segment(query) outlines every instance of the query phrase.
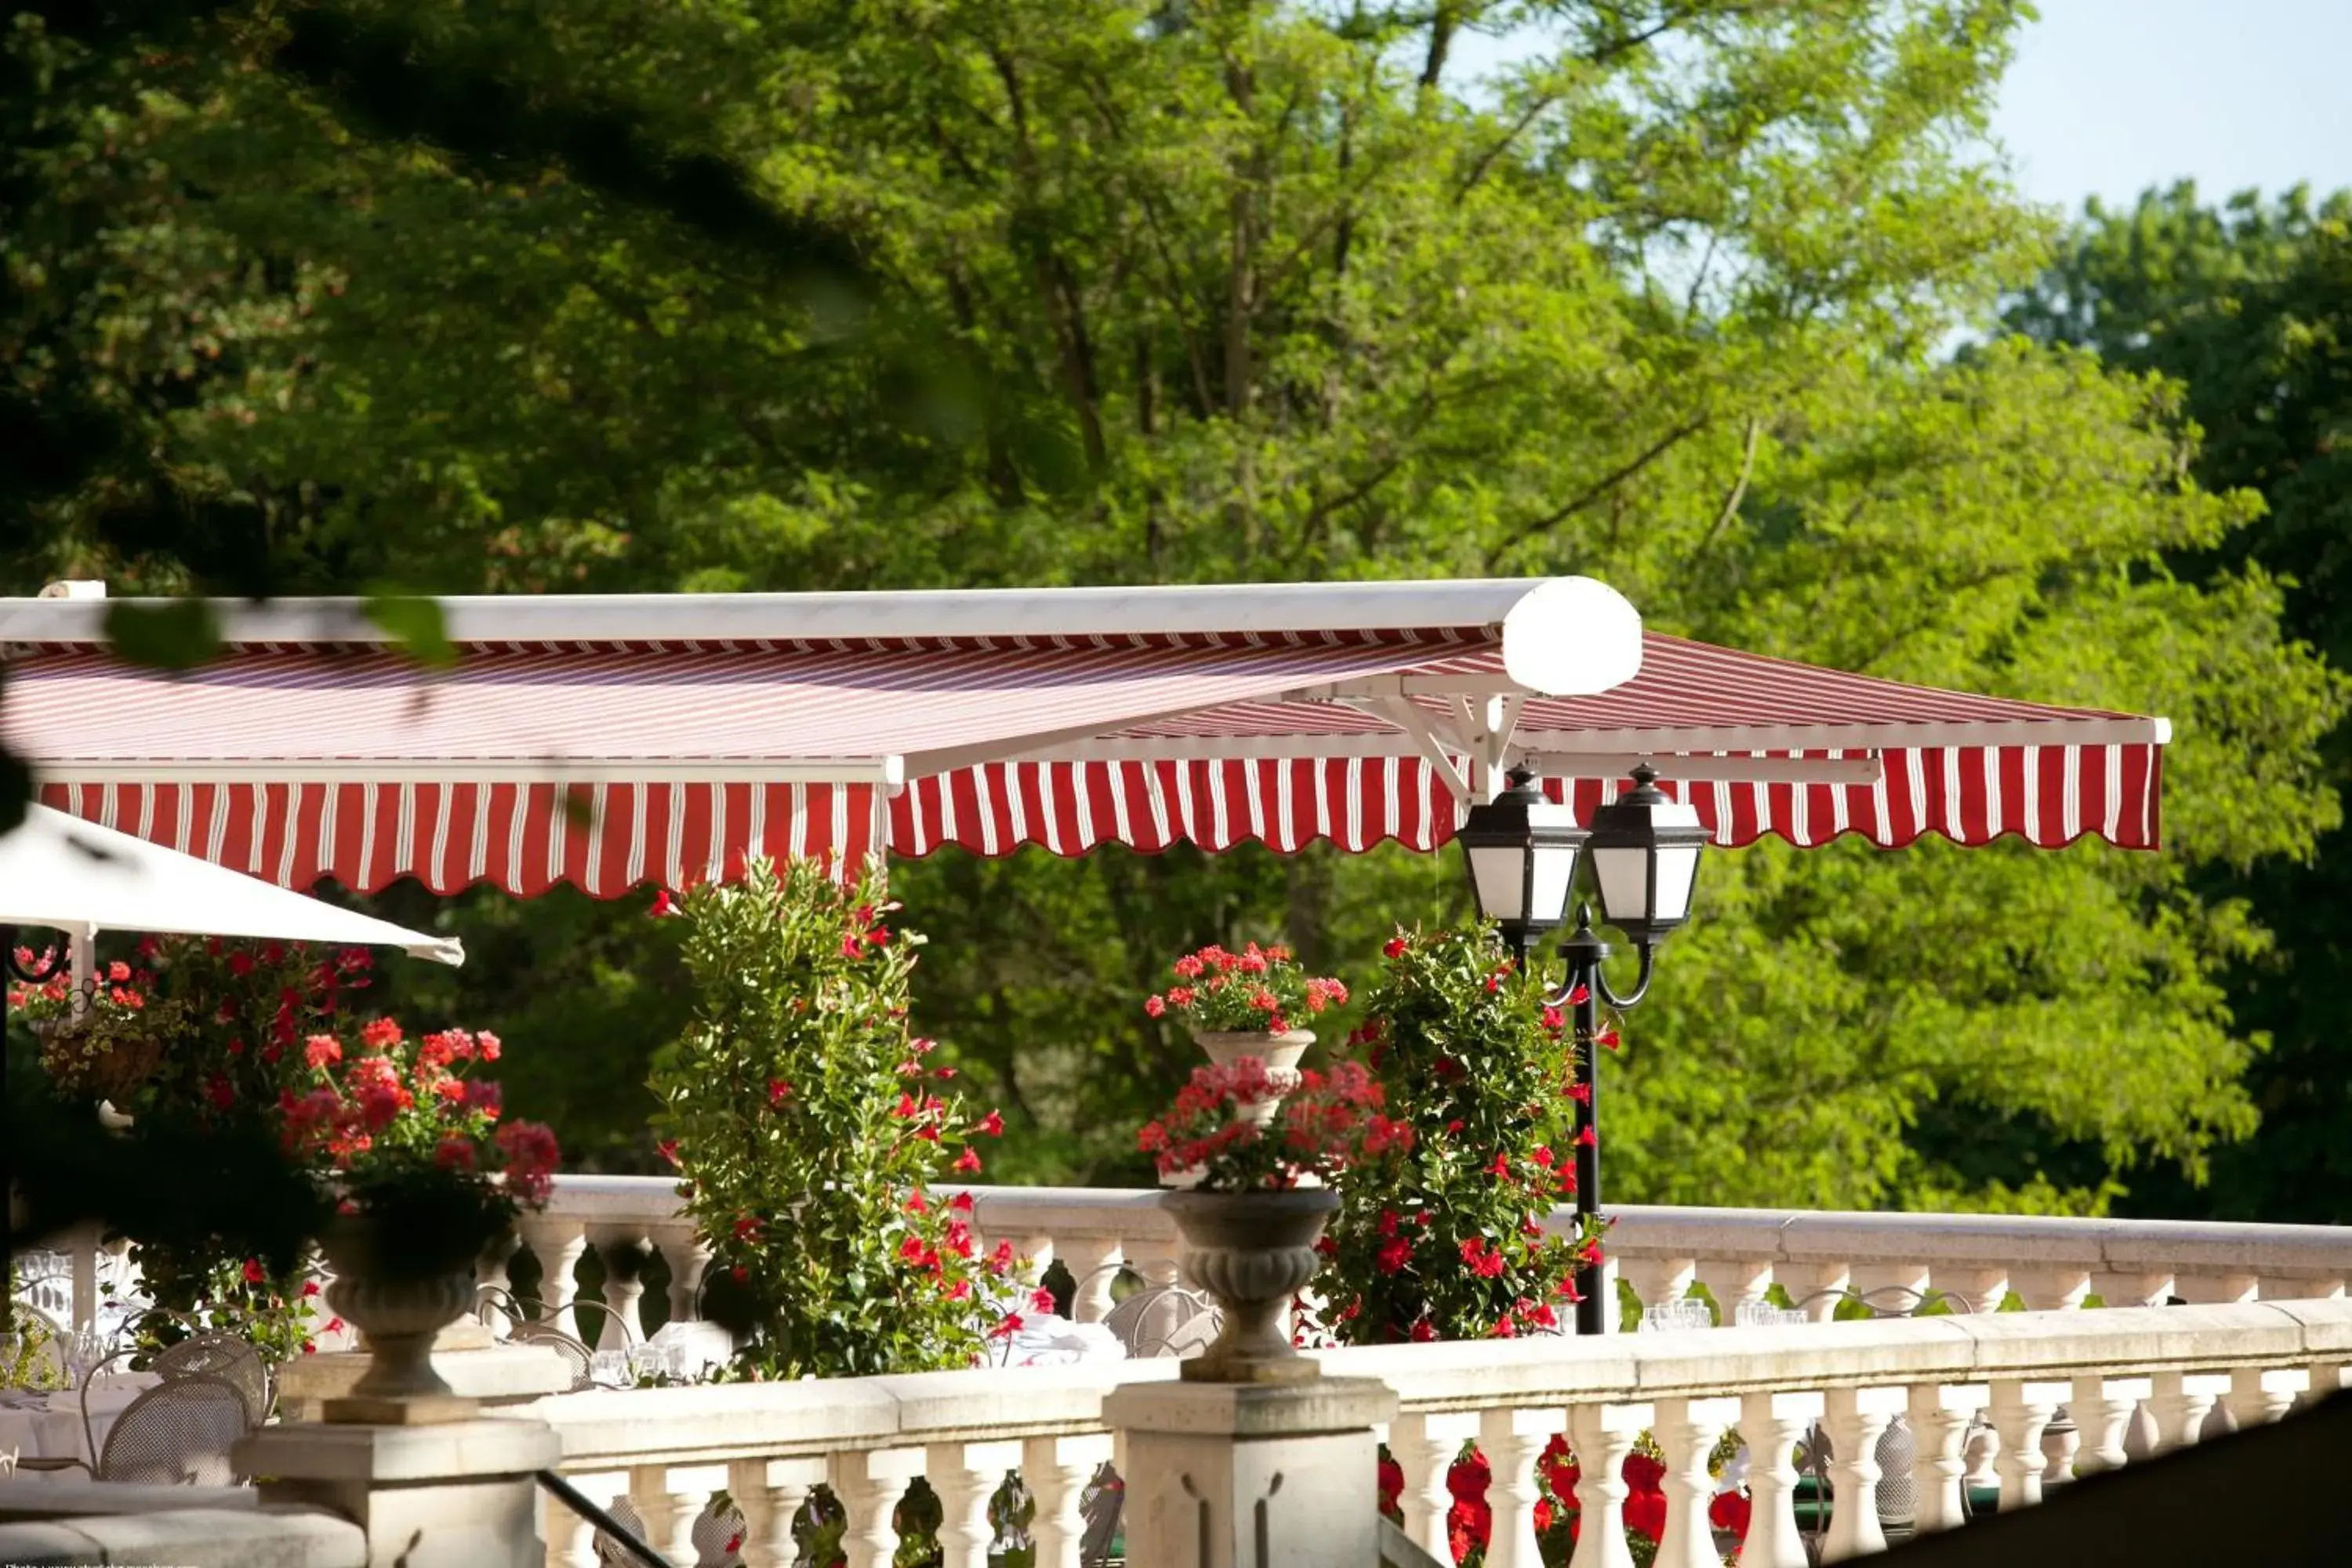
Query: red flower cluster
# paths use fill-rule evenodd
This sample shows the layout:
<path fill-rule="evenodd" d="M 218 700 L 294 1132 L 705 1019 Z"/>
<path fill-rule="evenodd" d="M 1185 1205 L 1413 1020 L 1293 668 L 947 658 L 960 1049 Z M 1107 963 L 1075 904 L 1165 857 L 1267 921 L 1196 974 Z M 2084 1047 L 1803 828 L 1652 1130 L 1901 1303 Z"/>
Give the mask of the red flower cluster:
<path fill-rule="evenodd" d="M 1169 1112 L 1141 1128 L 1137 1138 L 1139 1151 L 1154 1155 L 1163 1175 L 1204 1167 L 1201 1188 L 1210 1191 L 1272 1190 L 1297 1186 L 1300 1175 L 1335 1176 L 1361 1161 L 1411 1151 L 1412 1131 L 1383 1114 L 1383 1092 L 1360 1063 L 1342 1062 L 1325 1073 L 1306 1071 L 1281 1107 L 1278 1127 L 1265 1110 L 1282 1092 L 1260 1059 L 1244 1057 L 1230 1064 L 1198 1068 Z"/>
<path fill-rule="evenodd" d="M 1307 976 L 1288 948 L 1279 945 L 1261 947 L 1253 941 L 1239 954 L 1213 944 L 1176 959 L 1171 968 L 1179 983 L 1144 1001 L 1146 1015 L 1156 1019 L 1172 1014 L 1190 1028 L 1205 1032 L 1287 1032 L 1304 1019 L 1349 1002 L 1349 989 L 1338 979 Z"/>
<path fill-rule="evenodd" d="M 300 1075 L 313 1086 L 299 1097 L 290 1087 L 279 1094 L 288 1148 L 325 1157 L 334 1169 L 359 1177 L 391 1175 L 401 1165 L 502 1177 L 505 1194 L 514 1202 L 535 1207 L 546 1202 L 560 1155 L 554 1134 L 541 1124 L 520 1121 L 499 1125 L 502 1100 L 498 1083 L 464 1077 L 465 1068 L 499 1059 L 502 1045 L 495 1034 L 453 1029 L 433 1032 L 411 1042 L 396 1021 L 377 1017 L 362 1026 L 356 1054 L 333 1034 L 312 1034 L 302 1044 Z"/>

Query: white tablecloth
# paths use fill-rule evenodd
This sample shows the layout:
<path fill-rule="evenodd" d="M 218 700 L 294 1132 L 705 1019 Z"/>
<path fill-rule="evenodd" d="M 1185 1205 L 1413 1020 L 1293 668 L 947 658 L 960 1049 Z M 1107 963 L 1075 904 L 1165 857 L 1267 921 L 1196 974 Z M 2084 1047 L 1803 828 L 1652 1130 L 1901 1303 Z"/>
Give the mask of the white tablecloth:
<path fill-rule="evenodd" d="M 84 1436 L 82 1394 L 67 1391 L 0 1405 L 0 1455 L 14 1455 L 17 1459 L 74 1458 L 94 1466 L 96 1458 Z M 157 1385 L 163 1379 L 151 1373 L 112 1373 L 97 1379 L 88 1392 L 90 1433 L 101 1451 L 113 1421 L 144 1391 Z M 59 1476 L 88 1479 L 86 1472 L 70 1470 L 17 1471 L 22 1478 Z"/>

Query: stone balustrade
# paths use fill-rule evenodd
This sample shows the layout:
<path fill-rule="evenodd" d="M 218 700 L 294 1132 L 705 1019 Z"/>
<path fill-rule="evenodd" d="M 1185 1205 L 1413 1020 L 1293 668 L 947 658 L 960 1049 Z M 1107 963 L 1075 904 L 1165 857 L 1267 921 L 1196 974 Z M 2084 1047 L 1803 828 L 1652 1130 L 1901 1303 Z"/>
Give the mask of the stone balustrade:
<path fill-rule="evenodd" d="M 1762 1301 L 1775 1285 L 1816 1318 L 1831 1317 L 1841 1296 L 1860 1294 L 1897 1311 L 1932 1292 L 1953 1298 L 1954 1308 L 1990 1311 L 2012 1293 L 2030 1310 L 2078 1307 L 2093 1298 L 2107 1306 L 2339 1298 L 2352 1271 L 2352 1227 L 2141 1220 L 1626 1205 L 1612 1210 L 1611 1265 L 1644 1305 L 1680 1298 L 1703 1286 L 1730 1326 L 1739 1303 Z M 547 1211 L 524 1218 L 521 1241 L 541 1269 L 536 1294 L 559 1328 L 610 1350 L 644 1336 L 648 1319 L 697 1320 L 707 1256 L 667 1178 L 562 1175 Z M 1153 1190 L 973 1187 L 975 1228 L 991 1243 L 1009 1239 L 1037 1277 L 1058 1261 L 1074 1283 L 1073 1317 L 1089 1322 L 1106 1315 L 1122 1270 L 1153 1283 L 1173 1279 L 1180 1240 Z M 84 1237 L 53 1242 L 72 1262 L 39 1286 L 58 1299 L 39 1302 L 55 1317 L 86 1324 L 106 1286 L 98 1265 L 115 1266 Z M 656 1314 L 646 1304 L 642 1261 L 657 1252 L 668 1269 L 667 1299 Z M 581 1301 L 582 1263 L 592 1247 L 604 1257 L 598 1293 Z M 507 1284 L 508 1268 L 487 1270 L 488 1283 Z M 1565 1209 L 1552 1216 L 1556 1228 L 1574 1224 Z"/>
<path fill-rule="evenodd" d="M 1667 1510 L 1657 1568 L 1717 1568 L 1722 1554 L 1707 1527 L 1708 1456 L 1727 1430 L 1748 1447 L 1752 1519 L 1741 1561 L 1752 1568 L 1803 1568 L 1793 1450 L 1823 1431 L 1835 1500 L 1826 1554 L 1833 1561 L 1882 1550 L 1880 1439 L 1899 1421 L 1915 1440 L 1912 1512 L 1921 1531 L 1962 1522 L 1964 1480 L 1982 1473 L 2009 1509 L 2039 1501 L 2046 1486 L 2200 1440 L 2213 1430 L 2268 1422 L 2340 1385 L 2352 1351 L 2352 1302 L 2336 1300 L 1922 1317 L 1861 1322 L 1349 1349 L 1317 1352 L 1330 1375 L 1380 1379 L 1398 1394 L 1398 1414 L 1381 1435 L 1402 1472 L 1405 1533 L 1446 1562 L 1447 1468 L 1475 1441 L 1491 1467 L 1492 1564 L 1535 1568 L 1537 1461 L 1554 1434 L 1565 1433 L 1580 1464 L 1581 1530 L 1573 1568 L 1625 1568 L 1623 1461 L 1645 1431 L 1664 1453 Z M 912 1478 L 922 1476 L 941 1502 L 944 1568 L 983 1568 L 992 1542 L 989 1501 L 1015 1472 L 1036 1501 L 1032 1531 L 1039 1568 L 1081 1568 L 1077 1495 L 1119 1441 L 1103 1424 L 1103 1399 L 1118 1386 L 1171 1379 L 1172 1362 L 562 1394 L 514 1410 L 551 1425 L 562 1440 L 562 1468 L 596 1501 L 625 1502 L 674 1563 L 709 1563 L 737 1532 L 751 1568 L 793 1563 L 793 1520 L 822 1486 L 844 1512 L 848 1568 L 883 1568 L 898 1542 L 893 1512 Z M 593 1535 L 559 1510 L 545 1517 L 549 1568 L 592 1568 Z M 2053 1444 L 2053 1417 L 2069 1410 L 2078 1442 Z M 740 1517 L 711 1511 L 723 1489 Z M 2135 1421 L 2149 1429 L 2144 1444 L 2126 1439 Z M 1373 1507 L 1373 1477 L 1365 1476 L 1361 1506 Z"/>
<path fill-rule="evenodd" d="M 1761 1302 L 1775 1285 L 1816 1318 L 1830 1318 L 1842 1295 L 1860 1295 L 1898 1311 L 1932 1292 L 1951 1298 L 1955 1309 L 1990 1311 L 2013 1294 L 2027 1310 L 2074 1309 L 2095 1298 L 2106 1306 L 2340 1298 L 2352 1269 L 2352 1227 L 2168 1221 L 1627 1205 L 1617 1209 L 1608 1245 L 1612 1265 L 1645 1305 L 1679 1298 L 1703 1285 L 1728 1327 L 1740 1302 Z M 563 1176 L 547 1212 L 525 1219 L 522 1237 L 545 1269 L 540 1292 L 558 1324 L 610 1350 L 644 1329 L 643 1287 L 633 1268 L 606 1268 L 601 1310 L 581 1320 L 575 1270 L 586 1249 L 658 1249 L 669 1265 L 668 1318 L 694 1319 L 706 1254 L 697 1247 L 670 1181 L 655 1177 Z M 1073 1316 L 1085 1322 L 1103 1317 L 1122 1268 L 1151 1282 L 1173 1278 L 1180 1239 L 1152 1190 L 973 1187 L 975 1228 L 991 1243 L 1006 1238 L 1039 1275 L 1058 1260 L 1076 1284 Z M 1563 1209 L 1552 1220 L 1565 1229 L 1574 1217 Z"/>

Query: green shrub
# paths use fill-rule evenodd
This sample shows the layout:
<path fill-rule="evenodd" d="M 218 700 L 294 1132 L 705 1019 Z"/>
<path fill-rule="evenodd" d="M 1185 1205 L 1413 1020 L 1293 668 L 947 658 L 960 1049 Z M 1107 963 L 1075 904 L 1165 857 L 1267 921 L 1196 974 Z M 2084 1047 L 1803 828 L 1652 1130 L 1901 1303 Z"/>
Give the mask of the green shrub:
<path fill-rule="evenodd" d="M 656 911 L 687 922 L 682 952 L 697 992 L 688 1032 L 657 1054 L 650 1085 L 662 1103 L 655 1124 L 682 1178 L 680 1191 L 742 1313 L 744 1371 L 758 1377 L 868 1374 L 963 1367 L 1014 1322 L 1010 1246 L 982 1257 L 973 1239 L 968 1195 L 933 1191 L 941 1179 L 981 1172 L 972 1137 L 1001 1132 L 997 1114 L 969 1115 L 940 1095 L 950 1070 L 926 1065 L 932 1042 L 913 1037 L 908 1023 L 908 982 L 920 937 L 889 931 L 880 871 L 870 867 L 851 888 L 835 885 L 817 864 L 752 862 L 738 883 L 698 887 L 677 902 L 657 898 Z"/>

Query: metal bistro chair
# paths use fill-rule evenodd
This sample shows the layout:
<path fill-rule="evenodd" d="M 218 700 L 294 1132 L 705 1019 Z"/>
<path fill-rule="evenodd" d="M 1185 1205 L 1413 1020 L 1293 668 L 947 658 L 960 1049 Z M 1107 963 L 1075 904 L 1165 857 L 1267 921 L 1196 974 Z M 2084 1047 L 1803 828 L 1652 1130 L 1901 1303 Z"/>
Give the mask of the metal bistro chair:
<path fill-rule="evenodd" d="M 230 1457 L 235 1444 L 255 1428 L 246 1393 L 233 1383 L 206 1373 L 189 1373 L 142 1392 L 114 1421 L 94 1468 L 79 1458 L 18 1459 L 20 1470 L 52 1471 L 79 1468 L 103 1481 L 142 1485 L 227 1487 L 244 1482 Z"/>
<path fill-rule="evenodd" d="M 542 1345 L 556 1350 L 570 1373 L 571 1382 L 565 1392 L 582 1392 L 597 1386 L 593 1377 L 594 1353 L 586 1343 L 533 1315 L 513 1293 L 499 1286 L 484 1285 L 478 1293 L 476 1314 L 488 1326 L 490 1322 L 489 1313 L 496 1312 L 508 1319 L 509 1342 Z"/>

